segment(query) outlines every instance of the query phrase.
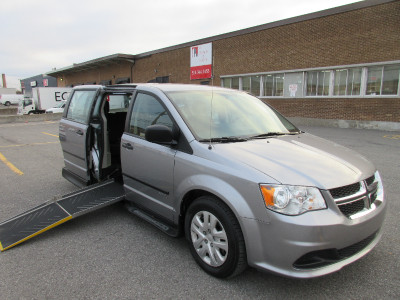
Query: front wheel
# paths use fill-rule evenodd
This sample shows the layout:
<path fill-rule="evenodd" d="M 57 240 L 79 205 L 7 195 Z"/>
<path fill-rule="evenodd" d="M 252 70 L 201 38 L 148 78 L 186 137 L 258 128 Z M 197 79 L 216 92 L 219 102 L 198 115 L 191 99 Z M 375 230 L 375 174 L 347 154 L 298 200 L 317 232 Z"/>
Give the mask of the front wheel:
<path fill-rule="evenodd" d="M 244 271 L 247 266 L 246 253 L 243 235 L 238 222 L 232 211 L 221 201 L 215 197 L 207 196 L 202 196 L 193 202 L 188 208 L 185 219 L 185 236 L 188 241 L 192 255 L 201 268 L 211 275 L 222 278 L 235 276 Z"/>

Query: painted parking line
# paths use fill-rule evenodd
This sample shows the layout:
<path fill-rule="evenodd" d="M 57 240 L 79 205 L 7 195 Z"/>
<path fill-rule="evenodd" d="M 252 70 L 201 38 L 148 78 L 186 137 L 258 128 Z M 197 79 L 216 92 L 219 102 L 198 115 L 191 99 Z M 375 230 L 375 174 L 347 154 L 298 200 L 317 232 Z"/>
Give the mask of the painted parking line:
<path fill-rule="evenodd" d="M 10 169 L 15 173 L 18 175 L 23 175 L 24 173 L 16 167 L 10 162 L 6 159 L 2 153 L 0 153 L 0 161 L 1 161 Z"/>
<path fill-rule="evenodd" d="M 22 144 L 8 145 L 4 146 L 0 146 L 0 148 L 9 148 L 18 147 L 31 146 L 40 145 L 55 144 L 59 144 L 59 141 L 55 142 L 44 142 L 38 143 Z"/>
<path fill-rule="evenodd" d="M 382 136 L 385 138 L 397 140 L 400 140 L 400 135 L 384 135 L 386 136 Z"/>
<path fill-rule="evenodd" d="M 50 135 L 48 136 L 53 136 L 58 138 L 60 136 L 52 134 L 45 132 L 40 132 L 43 134 Z"/>

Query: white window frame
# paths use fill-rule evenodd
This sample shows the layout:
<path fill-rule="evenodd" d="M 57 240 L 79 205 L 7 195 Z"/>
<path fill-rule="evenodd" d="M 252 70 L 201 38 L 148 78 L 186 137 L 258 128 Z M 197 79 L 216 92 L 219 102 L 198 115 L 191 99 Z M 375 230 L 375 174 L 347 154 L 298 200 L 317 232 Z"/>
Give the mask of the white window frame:
<path fill-rule="evenodd" d="M 375 98 L 400 98 L 400 74 L 399 77 L 399 83 L 396 95 L 382 95 L 383 84 L 384 80 L 384 68 L 387 66 L 400 65 L 400 60 L 396 61 L 390 61 L 373 63 L 346 65 L 324 67 L 303 69 L 284 70 L 269 72 L 249 73 L 245 74 L 225 75 L 220 76 L 220 78 L 230 78 L 231 87 L 233 78 L 239 78 L 239 90 L 243 90 L 242 78 L 249 76 L 251 77 L 256 76 L 260 76 L 260 91 L 259 98 L 275 98 L 292 99 L 283 95 L 281 96 L 264 96 L 264 89 L 265 75 L 284 74 L 285 79 L 287 73 L 303 73 L 302 83 L 303 95 L 304 96 L 295 98 Z M 335 70 L 340 69 L 351 69 L 354 68 L 361 68 L 360 93 L 359 95 L 334 95 L 335 79 Z M 329 83 L 329 91 L 328 95 L 307 96 L 307 77 L 306 72 L 312 72 L 314 71 L 329 71 L 331 77 Z M 380 90 L 380 95 L 366 95 L 366 91 L 368 78 L 368 68 L 373 67 L 378 67 L 382 67 L 381 83 Z M 347 91 L 348 79 L 346 77 L 346 93 Z M 250 89 L 251 87 L 251 79 L 250 81 Z"/>

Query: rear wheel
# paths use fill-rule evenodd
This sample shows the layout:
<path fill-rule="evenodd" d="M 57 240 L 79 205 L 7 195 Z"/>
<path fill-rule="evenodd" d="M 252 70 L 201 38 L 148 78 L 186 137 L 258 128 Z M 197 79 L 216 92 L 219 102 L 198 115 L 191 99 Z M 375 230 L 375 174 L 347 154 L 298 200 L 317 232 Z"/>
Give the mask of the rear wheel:
<path fill-rule="evenodd" d="M 201 268 L 211 275 L 222 278 L 235 276 L 243 271 L 247 266 L 245 245 L 243 236 L 237 219 L 228 206 L 218 199 L 210 196 L 202 196 L 193 202 L 188 208 L 185 219 L 185 236 L 188 241 L 192 255 Z"/>
<path fill-rule="evenodd" d="M 12 104 L 8 101 L 7 101 L 3 104 L 6 106 L 10 106 Z"/>

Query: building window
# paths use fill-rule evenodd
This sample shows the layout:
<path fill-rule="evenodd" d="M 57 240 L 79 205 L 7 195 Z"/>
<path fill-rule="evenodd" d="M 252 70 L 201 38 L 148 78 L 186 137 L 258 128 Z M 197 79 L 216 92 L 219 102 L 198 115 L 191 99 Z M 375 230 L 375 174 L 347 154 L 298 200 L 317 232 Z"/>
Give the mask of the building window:
<path fill-rule="evenodd" d="M 242 77 L 242 90 L 246 92 L 250 92 L 251 86 L 251 77 Z"/>
<path fill-rule="evenodd" d="M 284 84 L 284 76 L 283 72 L 278 74 L 273 74 L 265 75 L 264 78 L 264 89 L 263 96 L 283 96 Z"/>
<path fill-rule="evenodd" d="M 307 91 L 306 95 L 309 96 L 328 96 L 329 94 L 329 86 L 331 75 L 331 71 L 308 71 L 310 72 L 306 72 L 307 78 Z"/>
<path fill-rule="evenodd" d="M 148 83 L 169 83 L 169 76 L 161 76 L 159 77 L 155 77 L 157 78 L 148 81 Z"/>
<path fill-rule="evenodd" d="M 221 86 L 226 88 L 230 88 L 231 86 L 231 78 L 221 78 Z"/>
<path fill-rule="evenodd" d="M 231 79 L 231 88 L 234 89 L 239 89 L 239 77 L 235 77 Z"/>
<path fill-rule="evenodd" d="M 368 68 L 367 87 L 366 91 L 366 95 L 397 95 L 398 93 L 399 79 L 399 75 L 400 65 L 391 65 L 393 66 L 388 66 L 372 67 Z"/>
<path fill-rule="evenodd" d="M 121 84 L 130 83 L 130 79 L 129 77 L 126 77 L 122 78 L 118 78 L 115 80 L 115 84 Z"/>
<path fill-rule="evenodd" d="M 361 89 L 361 82 L 362 68 L 352 68 L 350 69 L 341 69 L 335 70 L 334 75 L 334 96 L 353 96 L 360 95 Z"/>
<path fill-rule="evenodd" d="M 256 96 L 260 96 L 260 76 L 250 76 L 246 77 L 242 77 L 242 90 L 246 92 L 250 93 Z"/>
<path fill-rule="evenodd" d="M 363 65 L 333 66 L 324 69 L 286 70 L 281 73 L 264 73 L 241 75 L 226 75 L 230 77 L 221 78 L 221 86 L 235 89 L 239 89 L 252 94 L 258 97 L 288 97 L 293 94 L 300 98 L 309 96 L 320 97 L 334 97 L 339 96 L 343 97 L 400 96 L 400 66 L 399 61 Z"/>
<path fill-rule="evenodd" d="M 251 86 L 250 93 L 256 96 L 260 96 L 260 76 L 252 76 L 251 79 Z"/>
<path fill-rule="evenodd" d="M 382 75 L 383 67 L 370 67 L 372 68 L 368 68 L 368 72 L 367 85 L 366 95 L 380 95 L 381 93 L 381 87 Z"/>
<path fill-rule="evenodd" d="M 110 80 L 101 80 L 99 84 L 104 86 L 109 85 L 113 84 L 112 83 L 112 81 Z"/>

